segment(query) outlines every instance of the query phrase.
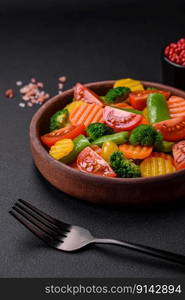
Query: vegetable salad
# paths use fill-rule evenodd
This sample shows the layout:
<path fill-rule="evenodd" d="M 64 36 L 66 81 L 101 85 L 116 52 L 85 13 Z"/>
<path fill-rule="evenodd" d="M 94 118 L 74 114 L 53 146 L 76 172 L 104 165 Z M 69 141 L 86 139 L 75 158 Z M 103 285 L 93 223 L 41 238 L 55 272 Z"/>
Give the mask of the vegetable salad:
<path fill-rule="evenodd" d="M 164 175 L 185 168 L 185 99 L 181 97 L 173 95 L 168 91 L 160 90 L 151 87 L 145 89 L 140 81 L 128 78 L 116 81 L 113 87 L 104 95 L 98 95 L 93 91 L 79 83 L 74 86 L 74 97 L 68 105 L 63 109 L 56 112 L 50 119 L 50 125 L 49 132 L 41 137 L 41 141 L 47 148 L 51 157 L 80 171 L 97 175 L 109 177 L 131 178 Z"/>

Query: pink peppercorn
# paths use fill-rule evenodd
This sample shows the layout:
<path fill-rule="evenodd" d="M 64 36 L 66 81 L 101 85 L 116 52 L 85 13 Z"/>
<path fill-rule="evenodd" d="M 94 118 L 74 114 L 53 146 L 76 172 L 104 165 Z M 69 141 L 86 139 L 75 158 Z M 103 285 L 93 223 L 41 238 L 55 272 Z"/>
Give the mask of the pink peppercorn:
<path fill-rule="evenodd" d="M 170 61 L 180 65 L 185 66 L 185 38 L 181 38 L 180 40 L 175 43 L 170 43 L 164 50 L 164 54 Z"/>

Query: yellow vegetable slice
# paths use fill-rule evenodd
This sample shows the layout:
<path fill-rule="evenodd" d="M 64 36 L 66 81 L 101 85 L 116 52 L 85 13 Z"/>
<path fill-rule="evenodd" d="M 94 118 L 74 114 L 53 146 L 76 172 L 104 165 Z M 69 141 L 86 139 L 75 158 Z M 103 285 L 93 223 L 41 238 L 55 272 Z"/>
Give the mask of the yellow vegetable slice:
<path fill-rule="evenodd" d="M 64 157 L 68 155 L 73 149 L 74 148 L 74 144 L 72 140 L 70 139 L 64 139 L 55 143 L 50 149 L 49 153 L 54 159 L 59 160 Z"/>
<path fill-rule="evenodd" d="M 156 176 L 160 175 L 164 175 L 175 172 L 176 170 L 174 166 L 172 164 L 170 160 L 165 159 L 161 157 L 148 157 L 150 158 L 146 158 L 140 165 L 141 175 L 144 177 Z"/>
<path fill-rule="evenodd" d="M 117 144 L 115 144 L 115 143 L 111 141 L 106 141 L 108 142 L 104 142 L 102 146 L 102 151 L 101 156 L 107 161 L 109 161 L 109 159 L 112 153 L 119 150 Z"/>
<path fill-rule="evenodd" d="M 140 81 L 131 79 L 132 78 L 125 78 L 127 79 L 123 79 L 117 80 L 114 84 L 114 88 L 117 87 L 127 87 L 131 89 L 131 91 L 135 91 L 144 90 L 144 88 Z"/>
<path fill-rule="evenodd" d="M 173 164 L 171 165 L 174 165 L 174 161 L 172 155 L 161 152 L 153 152 L 151 155 L 151 157 L 159 157 L 163 158 L 167 160 L 171 160 L 169 161 Z"/>
<path fill-rule="evenodd" d="M 80 100 L 81 101 L 74 101 L 67 105 L 67 106 L 64 108 L 68 110 L 69 114 L 77 107 L 81 106 L 84 102 Z"/>

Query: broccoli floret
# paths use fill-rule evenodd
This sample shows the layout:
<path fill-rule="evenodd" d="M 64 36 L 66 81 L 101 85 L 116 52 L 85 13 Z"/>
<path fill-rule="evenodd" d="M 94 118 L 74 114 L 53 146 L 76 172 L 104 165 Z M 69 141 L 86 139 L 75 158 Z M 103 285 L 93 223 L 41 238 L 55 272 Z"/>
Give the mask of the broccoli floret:
<path fill-rule="evenodd" d="M 132 91 L 127 87 L 115 87 L 117 88 L 113 88 L 108 91 L 106 95 L 102 97 L 102 99 L 106 104 L 110 104 L 123 101 L 128 97 L 128 94 Z"/>
<path fill-rule="evenodd" d="M 143 125 L 139 125 L 137 128 L 133 129 L 129 138 L 129 140 L 130 144 L 135 145 L 150 146 L 160 144 L 163 139 L 162 135 L 157 131 L 150 125 L 141 124 Z"/>
<path fill-rule="evenodd" d="M 93 123 L 89 125 L 86 129 L 87 135 L 88 135 L 90 140 L 93 141 L 105 135 L 112 134 L 113 132 L 113 130 L 109 127 L 106 125 L 102 123 L 100 123 L 96 122 L 98 123 Z"/>
<path fill-rule="evenodd" d="M 118 151 L 114 151 L 116 152 L 113 152 L 110 158 L 110 165 L 117 175 L 122 178 L 132 178 L 139 177 L 141 176 L 140 167 L 137 165 L 131 160 L 125 159 L 122 152 Z"/>
<path fill-rule="evenodd" d="M 52 116 L 50 119 L 50 131 L 51 131 L 64 127 L 66 124 L 68 119 L 69 113 L 67 109 L 63 109 L 57 112 L 53 115 Z"/>

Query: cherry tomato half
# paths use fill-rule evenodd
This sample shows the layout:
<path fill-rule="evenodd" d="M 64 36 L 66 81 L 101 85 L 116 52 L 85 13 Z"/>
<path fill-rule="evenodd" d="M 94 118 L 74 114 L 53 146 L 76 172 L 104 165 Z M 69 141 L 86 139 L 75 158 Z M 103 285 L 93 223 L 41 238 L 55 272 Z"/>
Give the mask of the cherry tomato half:
<path fill-rule="evenodd" d="M 129 94 L 129 100 L 132 106 L 136 109 L 142 110 L 146 107 L 146 103 L 148 95 L 152 93 L 159 93 L 164 95 L 166 99 L 168 99 L 171 93 L 167 91 L 159 90 L 145 90 L 141 91 L 136 91 Z"/>
<path fill-rule="evenodd" d="M 178 117 L 172 119 L 163 121 L 155 124 L 153 125 L 163 136 L 165 140 L 170 141 L 178 141 L 184 138 L 185 136 L 185 117 Z"/>
<path fill-rule="evenodd" d="M 137 114 L 119 109 L 108 106 L 107 105 L 104 109 L 103 114 L 103 118 L 105 122 L 109 127 L 113 128 L 116 132 L 130 130 L 137 126 L 140 122 L 142 118 L 142 116 L 141 114 Z"/>
<path fill-rule="evenodd" d="M 83 100 L 83 101 L 91 104 L 94 103 L 98 105 L 103 106 L 103 104 L 100 98 L 97 94 L 86 87 L 79 83 L 77 83 L 74 88 L 74 96 L 75 100 L 80 101 L 78 100 Z"/>
<path fill-rule="evenodd" d="M 116 175 L 115 173 L 106 161 L 99 155 L 89 147 L 87 147 L 78 155 L 77 160 L 77 166 L 79 170 L 83 172 L 101 176 L 110 177 L 116 177 Z"/>
<path fill-rule="evenodd" d="M 75 126 L 70 125 L 66 127 L 53 131 L 42 136 L 41 137 L 41 141 L 46 145 L 50 147 L 56 143 L 58 141 L 62 139 L 73 139 L 79 135 L 85 133 L 85 127 L 82 123 L 81 125 L 75 127 Z"/>
<path fill-rule="evenodd" d="M 177 170 L 184 169 L 185 167 L 185 140 L 183 141 L 181 141 L 174 145 L 172 150 L 174 159 L 174 163 Z"/>

